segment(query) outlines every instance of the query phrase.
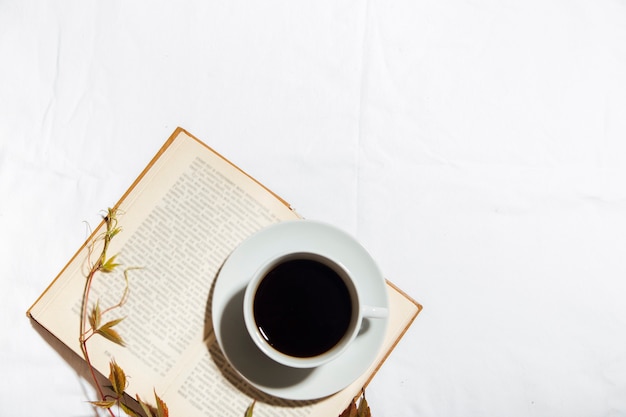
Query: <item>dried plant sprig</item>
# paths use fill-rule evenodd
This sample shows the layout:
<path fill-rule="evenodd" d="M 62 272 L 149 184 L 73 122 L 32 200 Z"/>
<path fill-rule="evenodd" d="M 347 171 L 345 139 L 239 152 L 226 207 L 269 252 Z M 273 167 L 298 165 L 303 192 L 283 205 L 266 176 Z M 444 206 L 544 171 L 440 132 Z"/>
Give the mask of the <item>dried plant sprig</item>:
<path fill-rule="evenodd" d="M 108 257 L 108 251 L 111 240 L 123 230 L 118 226 L 117 209 L 109 208 L 103 218 L 105 222 L 106 230 L 95 239 L 104 243 L 97 261 L 90 266 L 86 278 L 81 308 L 79 341 L 83 356 L 88 365 L 89 369 L 100 399 L 89 403 L 99 408 L 107 410 L 112 417 L 116 417 L 112 409 L 116 407 L 131 417 L 144 417 L 126 404 L 124 393 L 127 386 L 127 379 L 124 371 L 114 360 L 110 361 L 109 366 L 110 370 L 108 379 L 110 383 L 109 388 L 113 394 L 106 394 L 97 377 L 89 355 L 87 341 L 95 335 L 99 335 L 121 346 L 125 346 L 125 342 L 115 328 L 125 317 L 113 319 L 102 324 L 102 319 L 104 315 L 123 306 L 128 299 L 130 287 L 128 275 L 129 271 L 140 268 L 134 267 L 126 268 L 123 272 L 125 283 L 124 289 L 119 301 L 115 304 L 102 310 L 98 299 L 89 311 L 90 298 L 93 281 L 98 273 L 109 274 L 122 264 L 116 262 L 118 254 Z M 136 399 L 146 417 L 169 417 L 169 411 L 165 402 L 154 391 L 156 408 L 144 401 L 137 394 Z M 355 399 L 339 417 L 372 417 L 363 392 L 357 408 Z M 252 417 L 256 400 L 246 409 L 244 417 Z M 90 260 L 95 246 L 95 241 L 88 250 Z"/>
<path fill-rule="evenodd" d="M 110 341 L 125 347 L 125 342 L 115 328 L 125 317 L 116 318 L 103 323 L 103 316 L 108 313 L 121 307 L 126 303 L 129 295 L 129 284 L 128 273 L 137 267 L 126 268 L 123 273 L 125 284 L 121 297 L 117 303 L 103 310 L 98 299 L 89 311 L 91 290 L 94 279 L 98 273 L 109 274 L 121 265 L 116 260 L 118 254 L 108 257 L 108 250 L 112 239 L 123 230 L 118 226 L 117 209 L 109 208 L 103 218 L 107 229 L 95 239 L 102 242 L 102 249 L 98 258 L 89 268 L 86 279 L 82 300 L 79 341 L 84 358 L 87 363 L 98 393 L 99 400 L 90 402 L 96 407 L 107 410 L 111 417 L 115 417 L 113 410 L 115 406 L 131 417 L 143 417 L 126 404 L 124 394 L 127 384 L 125 372 L 113 359 L 110 363 L 109 388 L 113 394 L 106 394 L 97 377 L 91 361 L 87 344 L 88 340 L 95 335 L 99 335 Z M 165 402 L 155 393 L 156 408 L 143 401 L 138 395 L 136 399 L 147 417 L 168 417 L 168 409 Z M 90 259 L 96 242 L 93 242 L 89 249 L 89 259 Z"/>
<path fill-rule="evenodd" d="M 357 398 L 353 399 L 349 405 L 342 413 L 339 417 L 371 417 L 371 412 L 368 404 L 366 399 L 364 390 L 362 390 L 359 401 L 357 406 Z"/>

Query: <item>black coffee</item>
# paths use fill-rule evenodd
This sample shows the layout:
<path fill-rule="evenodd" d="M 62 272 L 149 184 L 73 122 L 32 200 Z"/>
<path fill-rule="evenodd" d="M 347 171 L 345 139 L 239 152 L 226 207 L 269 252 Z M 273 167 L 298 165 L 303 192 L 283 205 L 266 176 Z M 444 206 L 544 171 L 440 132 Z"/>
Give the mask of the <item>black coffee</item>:
<path fill-rule="evenodd" d="M 294 259 L 282 263 L 273 268 L 261 282 L 257 290 L 253 307 L 256 324 L 270 345 L 279 351 L 295 357 L 312 357 L 324 353 L 337 344 L 344 335 L 350 323 L 352 312 L 351 298 L 348 289 L 340 276 L 329 267 L 317 261 L 304 259 Z"/>

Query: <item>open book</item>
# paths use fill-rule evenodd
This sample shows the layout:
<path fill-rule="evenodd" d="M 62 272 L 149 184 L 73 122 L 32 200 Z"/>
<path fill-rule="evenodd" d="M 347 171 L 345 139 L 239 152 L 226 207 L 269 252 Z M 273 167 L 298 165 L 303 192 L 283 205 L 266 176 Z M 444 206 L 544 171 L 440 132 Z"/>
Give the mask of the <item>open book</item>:
<path fill-rule="evenodd" d="M 152 399 L 154 390 L 167 403 L 171 416 L 241 416 L 253 400 L 257 400 L 254 416 L 337 416 L 366 385 L 421 310 L 421 306 L 388 282 L 390 317 L 383 347 L 369 369 L 348 387 L 329 397 L 312 401 L 283 400 L 264 394 L 246 383 L 229 364 L 216 341 L 212 327 L 210 303 L 211 291 L 221 265 L 238 244 L 255 232 L 272 223 L 301 218 L 286 202 L 183 129 L 178 128 L 116 205 L 120 213 L 119 224 L 123 230 L 112 240 L 108 253 L 117 254 L 122 270 L 95 279 L 90 301 L 98 299 L 103 306 L 116 304 L 125 287 L 123 268 L 140 267 L 128 271 L 130 294 L 126 303 L 114 314 L 127 317 L 116 327 L 125 340 L 126 347 L 119 346 L 101 337 L 93 337 L 88 341 L 90 356 L 94 366 L 101 374 L 107 375 L 112 357 L 130 377 L 126 392 L 133 397 L 138 394 L 144 399 Z M 103 222 L 28 311 L 30 317 L 78 355 L 82 355 L 79 342 L 81 305 L 90 256 L 97 256 L 99 250 L 91 253 L 92 243 L 105 227 Z"/>

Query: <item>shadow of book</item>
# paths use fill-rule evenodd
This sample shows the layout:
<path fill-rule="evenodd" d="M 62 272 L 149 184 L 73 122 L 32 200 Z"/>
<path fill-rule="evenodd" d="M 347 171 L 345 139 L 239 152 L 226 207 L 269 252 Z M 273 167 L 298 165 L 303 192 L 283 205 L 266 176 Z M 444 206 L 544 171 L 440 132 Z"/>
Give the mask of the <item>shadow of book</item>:
<path fill-rule="evenodd" d="M 77 376 L 77 381 L 82 388 L 86 403 L 95 400 L 96 387 L 86 361 L 79 355 L 58 339 L 33 319 L 30 320 L 31 325 L 44 341 L 56 351 L 59 355 L 73 370 Z M 113 395 L 114 393 L 106 388 L 110 383 L 107 377 L 106 377 L 96 370 L 94 370 L 100 387 L 103 387 L 105 394 L 109 394 Z M 141 408 L 135 399 L 125 394 L 125 404 L 139 415 L 143 415 Z M 89 416 L 98 417 L 102 416 L 102 409 L 93 405 L 93 413 Z M 92 392 L 87 392 L 90 388 Z"/>

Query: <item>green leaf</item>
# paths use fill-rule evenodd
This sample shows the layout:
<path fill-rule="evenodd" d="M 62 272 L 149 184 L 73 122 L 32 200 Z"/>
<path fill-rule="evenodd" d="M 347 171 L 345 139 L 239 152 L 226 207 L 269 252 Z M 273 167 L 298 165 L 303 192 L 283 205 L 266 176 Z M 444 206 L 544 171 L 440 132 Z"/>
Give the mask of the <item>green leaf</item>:
<path fill-rule="evenodd" d="M 100 326 L 101 318 L 101 313 L 99 305 L 99 300 L 97 300 L 95 305 L 92 310 L 90 315 L 89 316 L 89 322 L 93 330 Z"/>
<path fill-rule="evenodd" d="M 95 332 L 99 334 L 110 341 L 115 343 L 121 346 L 125 346 L 125 342 L 124 341 L 121 337 L 118 332 L 112 329 L 104 329 L 100 328 Z"/>
<path fill-rule="evenodd" d="M 120 265 L 120 264 L 115 262 L 115 260 L 117 256 L 117 254 L 111 257 L 107 260 L 100 266 L 100 270 L 105 273 L 109 273 L 113 271 L 116 267 Z"/>
<path fill-rule="evenodd" d="M 257 400 L 254 400 L 251 405 L 247 408 L 245 413 L 245 417 L 253 417 L 253 412 L 256 401 Z"/>
<path fill-rule="evenodd" d="M 116 227 L 112 229 L 108 232 L 108 234 L 111 239 L 118 234 L 122 230 L 121 227 Z"/>
<path fill-rule="evenodd" d="M 121 367 L 120 368 L 113 359 L 110 363 L 110 369 L 109 380 L 111 383 L 111 389 L 120 397 L 122 397 L 126 386 L 126 377 L 124 372 Z"/>
<path fill-rule="evenodd" d="M 125 317 L 120 317 L 122 318 L 115 319 L 110 321 L 99 327 L 99 329 L 110 329 L 124 320 Z"/>
<path fill-rule="evenodd" d="M 104 217 L 107 222 L 108 222 L 115 218 L 116 214 L 116 209 L 114 208 L 108 207 L 107 209 L 107 213 Z"/>
<path fill-rule="evenodd" d="M 111 341 L 121 346 L 125 346 L 125 342 L 120 335 L 116 330 L 112 329 L 112 327 L 120 323 L 124 318 L 120 318 L 113 320 L 106 323 L 94 331 L 102 336 Z"/>
<path fill-rule="evenodd" d="M 108 409 L 115 405 L 116 401 L 114 400 L 104 400 L 100 401 L 90 401 L 91 404 L 96 406 L 97 407 L 105 409 Z"/>

